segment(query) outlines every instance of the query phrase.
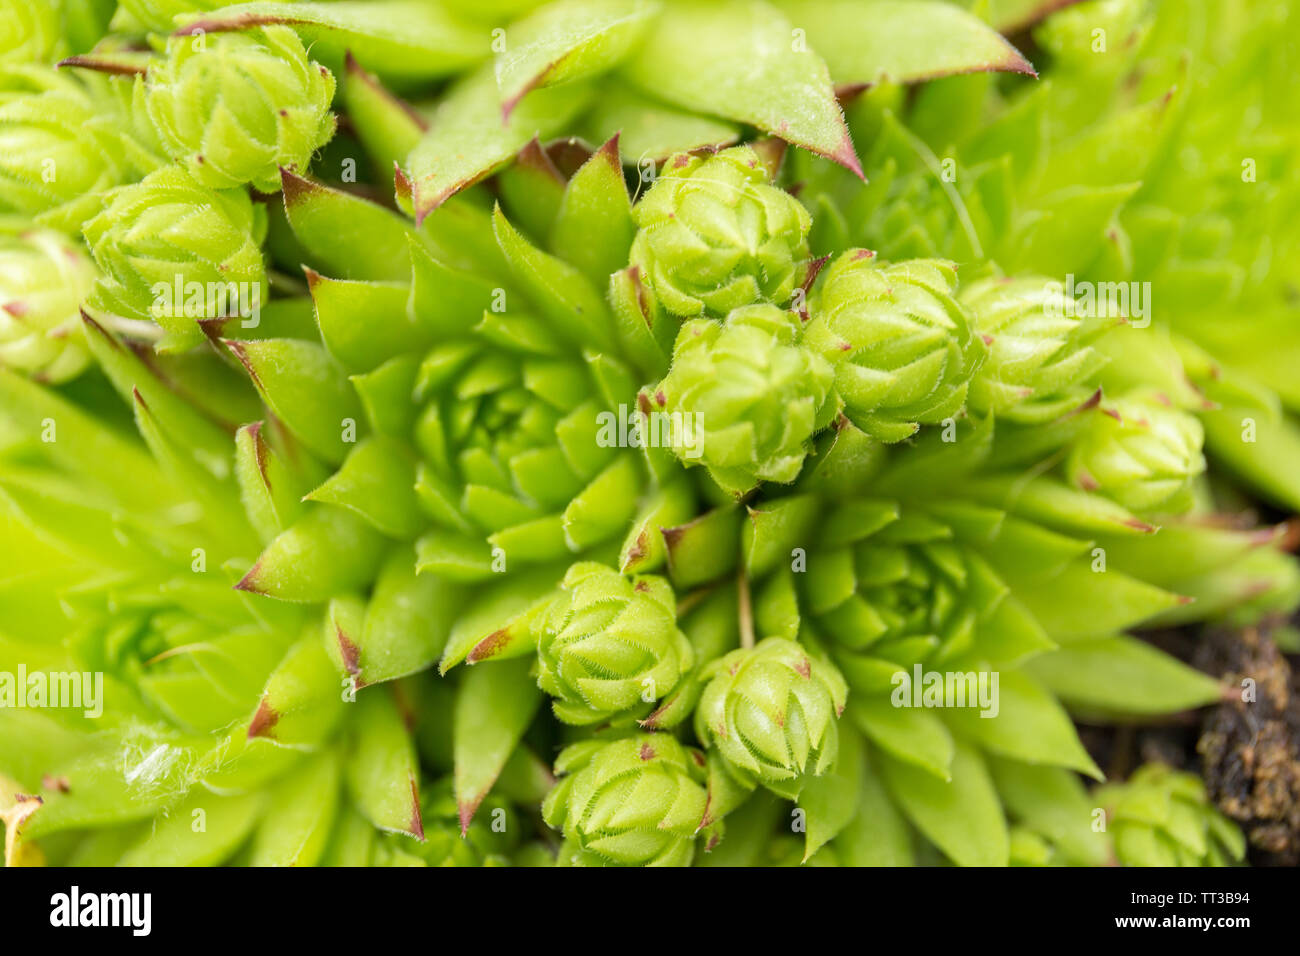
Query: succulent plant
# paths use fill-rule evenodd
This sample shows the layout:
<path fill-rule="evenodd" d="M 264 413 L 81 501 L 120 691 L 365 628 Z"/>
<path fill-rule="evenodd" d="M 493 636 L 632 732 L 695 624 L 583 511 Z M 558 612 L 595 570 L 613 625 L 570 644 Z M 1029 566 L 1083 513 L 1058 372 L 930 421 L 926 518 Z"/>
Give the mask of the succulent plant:
<path fill-rule="evenodd" d="M 680 154 L 669 159 L 660 175 L 636 205 L 635 216 L 638 232 L 629 257 L 656 305 L 677 316 L 723 318 L 733 310 L 761 301 L 784 307 L 804 281 L 809 265 L 807 234 L 812 221 L 806 209 L 790 195 L 769 183 L 768 170 L 754 149 L 739 146 L 707 157 Z"/>
<path fill-rule="evenodd" d="M 844 404 L 845 413 L 858 427 L 885 442 L 896 442 L 913 435 L 922 424 L 939 424 L 962 410 L 971 379 L 984 359 L 984 346 L 964 308 L 953 298 L 957 278 L 951 263 L 934 260 L 913 260 L 881 266 L 869 249 L 846 250 L 827 270 L 806 335 L 809 346 L 818 350 L 835 367 L 835 388 Z"/>
<path fill-rule="evenodd" d="M 0 364 L 43 381 L 62 382 L 77 375 L 90 360 L 81 341 L 81 324 L 78 306 L 94 282 L 95 268 L 83 251 L 65 236 L 51 230 L 26 226 L 19 221 L 0 224 Z"/>
<path fill-rule="evenodd" d="M 103 210 L 84 225 L 85 238 L 102 273 L 91 300 L 93 307 L 115 316 L 156 321 L 169 333 L 165 348 L 183 348 L 202 340 L 201 321 L 236 316 L 246 319 L 267 299 L 265 266 L 260 245 L 266 230 L 265 212 L 240 191 L 215 191 L 199 184 L 181 168 L 169 165 L 107 195 Z"/>
<path fill-rule="evenodd" d="M 503 3 L 227 3 L 205 0 L 64 0 L 10 18 L 0 48 L 0 521 L 0 803 L 7 863 L 422 865 L 1196 865 L 1240 859 L 1242 843 L 1193 778 L 1158 767 L 1088 793 L 1082 779 L 1102 775 L 1073 723 L 1140 722 L 1222 700 L 1222 684 L 1155 648 L 1139 632 L 1290 614 L 1300 603 L 1300 573 L 1282 529 L 1250 527 L 1252 499 L 1300 507 L 1296 323 L 1295 85 L 1282 0 L 1220 0 L 1182 15 L 1143 0 L 1080 4 L 872 3 L 869 17 L 847 0 L 550 0 Z M 102 675 L 105 690 L 80 708 L 8 707 L 13 673 Z M 1030 30 L 1051 82 L 989 75 L 1033 71 L 1002 35 Z M 1097 23 L 1112 34 L 1105 56 L 1090 48 Z"/>
<path fill-rule="evenodd" d="M 838 720 L 845 707 L 848 689 L 841 674 L 829 662 L 817 659 L 793 641 L 767 637 L 752 648 L 740 648 L 711 663 L 700 676 L 707 682 L 695 714 L 696 736 L 718 750 L 731 774 L 752 787 L 756 782 L 790 799 L 797 797 L 806 779 L 828 772 L 838 755 Z"/>
<path fill-rule="evenodd" d="M 606 566 L 581 561 L 570 568 L 561 584 L 565 594 L 550 607 L 538 631 L 538 682 L 542 689 L 557 698 L 553 707 L 558 718 L 566 723 L 591 724 L 622 714 L 648 713 L 652 704 L 672 691 L 693 663 L 693 649 L 675 622 L 675 595 L 666 578 L 639 575 L 631 579 Z"/>
<path fill-rule="evenodd" d="M 218 34 L 205 43 L 203 38 L 177 38 L 170 42 L 167 60 L 147 72 L 145 100 L 149 116 L 169 153 L 201 184 L 219 191 L 249 183 L 264 193 L 280 189 L 280 168 L 305 172 L 312 154 L 334 134 L 334 118 L 328 111 L 336 88 L 332 72 L 310 60 L 300 39 L 289 27 L 268 26 L 255 33 Z"/>
<path fill-rule="evenodd" d="M 1087 383 L 1094 380 L 1108 358 L 1088 343 L 1102 331 L 1071 315 L 1063 290 L 1044 278 L 1027 277 L 1018 279 L 990 278 L 963 287 L 960 299 L 972 316 L 976 330 L 987 341 L 987 357 L 971 381 L 967 397 L 968 409 L 977 414 L 992 414 L 1010 421 L 1027 424 L 1045 423 L 1081 406 L 1089 396 Z"/>
<path fill-rule="evenodd" d="M 37 219 L 42 224 L 74 233 L 97 210 L 103 191 L 127 181 L 133 171 L 118 125 L 122 120 L 112 99 L 94 94 L 90 87 L 43 64 L 0 66 L 0 209 Z"/>
<path fill-rule="evenodd" d="M 668 376 L 644 393 L 641 405 L 646 416 L 666 416 L 671 427 L 672 451 L 685 465 L 703 464 L 722 488 L 741 495 L 762 481 L 789 483 L 797 477 L 814 434 L 827 426 L 837 410 L 831 394 L 832 368 L 826 360 L 801 344 L 802 331 L 799 317 L 769 304 L 756 304 L 734 309 L 721 323 L 705 318 L 686 323 L 679 332 Z"/>
<path fill-rule="evenodd" d="M 563 829 L 565 840 L 556 861 L 563 866 L 618 865 L 689 866 L 695 850 L 696 835 L 705 811 L 706 793 L 702 783 L 702 757 L 666 734 L 639 734 L 614 741 L 589 740 L 569 746 L 557 759 L 556 771 L 563 775 L 543 805 L 543 816 L 551 826 Z"/>
<path fill-rule="evenodd" d="M 1204 471 L 1205 461 L 1202 452 L 1203 428 L 1195 417 L 1144 395 L 1125 395 L 1089 416 L 1089 426 L 1073 442 L 1065 468 L 1071 482 L 1079 487 L 1104 494 L 1134 512 L 1149 512 L 1156 509 L 1179 510 L 1173 499 L 1188 490 L 1191 480 Z"/>
<path fill-rule="evenodd" d="M 1164 764 L 1152 763 L 1140 768 L 1126 781 L 1097 788 L 1092 795 L 1105 810 L 1118 861 L 1123 866 L 1227 866 L 1241 861 L 1245 851 L 1245 840 L 1237 826 L 1207 801 L 1204 783 L 1193 774 L 1176 771 Z"/>

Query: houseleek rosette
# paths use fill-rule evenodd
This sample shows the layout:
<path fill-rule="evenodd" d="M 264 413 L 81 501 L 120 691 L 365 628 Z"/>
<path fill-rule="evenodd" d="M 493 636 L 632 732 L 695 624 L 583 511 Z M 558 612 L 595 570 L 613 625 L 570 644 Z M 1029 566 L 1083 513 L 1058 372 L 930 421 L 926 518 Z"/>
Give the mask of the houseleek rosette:
<path fill-rule="evenodd" d="M 90 302 L 95 309 L 126 318 L 156 321 L 168 334 L 162 348 L 185 348 L 203 340 L 201 321 L 237 316 L 247 318 L 268 299 L 265 265 L 260 245 L 266 234 L 266 210 L 252 203 L 246 192 L 235 190 L 216 191 L 200 184 L 178 166 L 164 166 L 139 181 L 108 193 L 102 211 L 84 225 L 84 235 L 101 273 Z"/>
<path fill-rule="evenodd" d="M 703 464 L 717 483 L 732 493 L 743 494 L 762 481 L 788 483 L 796 479 L 815 433 L 826 427 L 838 409 L 831 393 L 833 373 L 829 362 L 803 345 L 801 322 L 796 314 L 765 304 L 734 309 L 721 324 L 711 319 L 692 320 L 680 328 L 668 376 L 643 394 L 642 407 L 649 416 L 662 415 L 673 425 L 673 451 L 686 465 Z"/>
<path fill-rule="evenodd" d="M 79 245 L 53 230 L 23 225 L 22 221 L 0 221 L 0 364 L 37 379 L 57 383 L 75 377 L 90 360 L 82 342 L 79 304 L 94 282 L 95 268 Z"/>
<path fill-rule="evenodd" d="M 641 571 L 663 562 L 664 546 L 638 531 L 662 512 L 679 520 L 690 511 L 691 494 L 678 486 L 672 493 L 652 486 L 650 461 L 632 440 L 637 379 L 622 356 L 622 336 L 600 291 L 610 271 L 598 263 L 581 270 L 563 255 L 599 237 L 630 244 L 630 203 L 613 154 L 598 152 L 556 194 L 561 199 L 549 251 L 533 243 L 500 208 L 491 213 L 464 202 L 440 211 L 422 230 L 375 204 L 285 173 L 284 199 L 289 226 L 320 263 L 346 277 L 307 273 L 317 328 L 302 337 L 243 338 L 237 322 L 226 323 L 228 343 L 271 411 L 328 469 L 308 498 L 356 518 L 362 542 L 404 542 L 414 551 L 408 565 L 394 564 L 388 574 L 438 583 L 444 627 L 412 646 L 406 658 L 450 667 L 529 652 L 534 629 L 570 564 L 585 557 L 615 564 L 622 551 Z M 300 554 L 316 529 L 294 525 L 274 537 L 240 586 L 253 593 L 293 601 L 329 601 L 336 632 L 331 654 L 362 683 L 389 665 L 367 648 L 364 586 L 377 571 L 373 561 L 360 570 L 355 593 L 339 594 L 333 575 L 303 575 Z M 339 259 L 331 241 L 334 228 L 365 231 L 367 254 Z M 611 212 L 594 217 L 583 197 L 598 196 Z M 532 221 L 530 207 L 516 205 L 517 218 Z"/>
<path fill-rule="evenodd" d="M 695 713 L 696 736 L 720 754 L 728 771 L 745 786 L 761 785 L 787 798 L 796 799 L 808 778 L 823 775 L 833 766 L 839 750 L 838 723 L 849 692 L 843 678 L 833 665 L 811 655 L 797 643 L 780 638 L 766 638 L 752 648 L 740 648 L 711 663 L 700 676 L 707 682 Z"/>
<path fill-rule="evenodd" d="M 910 260 L 881 266 L 871 251 L 860 249 L 843 252 L 828 269 L 814 303 L 805 341 L 830 361 L 835 370 L 835 388 L 843 402 L 845 413 L 858 427 L 884 442 L 896 442 L 913 435 L 922 424 L 937 424 L 956 415 L 964 405 L 970 382 L 984 360 L 985 349 L 965 309 L 954 299 L 956 275 L 952 264 L 941 260 Z"/>
<path fill-rule="evenodd" d="M 963 287 L 958 298 L 970 312 L 976 329 L 988 344 L 988 356 L 970 383 L 967 405 L 974 414 L 992 414 L 1015 423 L 1032 424 L 1050 421 L 1083 404 L 1090 394 L 1088 383 L 1093 381 L 1108 359 L 1088 343 L 1101 332 L 1096 323 L 1085 323 L 1069 313 L 1063 290 L 1042 277 L 1011 278 L 987 278 Z"/>
<path fill-rule="evenodd" d="M 1107 496 L 1133 512 L 1172 511 L 1184 510 L 1189 483 L 1206 469 L 1202 452 L 1203 428 L 1195 416 L 1175 408 L 1155 395 L 1129 394 L 1107 402 L 1089 416 L 1087 428 L 1073 441 L 1065 467 L 1069 480 L 1078 487 Z"/>
<path fill-rule="evenodd" d="M 562 830 L 565 838 L 556 862 L 562 866 L 689 866 L 695 851 L 696 836 L 706 808 L 702 756 L 666 734 L 640 734 L 612 741 L 593 739 L 571 745 L 557 758 L 556 771 L 563 776 L 543 804 L 543 816 L 549 825 Z"/>
<path fill-rule="evenodd" d="M 0 209 L 35 218 L 39 223 L 74 234 L 97 209 L 104 191 L 131 179 L 135 171 L 120 129 L 126 122 L 115 100 L 89 82 L 82 82 L 45 65 L 0 65 Z"/>
<path fill-rule="evenodd" d="M 753 148 L 738 147 L 705 157 L 680 153 L 668 160 L 662 173 L 637 204 L 633 215 L 639 228 L 631 252 L 631 263 L 655 302 L 673 315 L 723 317 L 733 310 L 759 301 L 785 306 L 806 276 L 809 258 L 807 236 L 812 219 L 797 199 L 770 183 L 767 168 Z"/>
<path fill-rule="evenodd" d="M 567 724 L 593 724 L 621 715 L 625 719 L 649 713 L 654 702 L 670 694 L 693 664 L 693 651 L 684 634 L 677 628 L 675 595 L 667 580 L 657 576 L 627 577 L 603 565 L 581 561 L 570 568 L 562 583 L 564 593 L 547 611 L 538 631 L 538 682 L 543 690 L 557 698 L 554 705 L 555 716 Z"/>
<path fill-rule="evenodd" d="M 966 864 L 1006 862 L 1100 864 L 1109 852 L 1104 837 L 1091 832 L 1090 803 L 1075 774 L 1100 775 L 1069 720 L 1072 711 L 1095 721 L 1174 711 L 1213 702 L 1222 691 L 1216 683 L 1122 632 L 1151 621 L 1188 621 L 1220 612 L 1240 563 L 1251 563 L 1272 589 L 1295 595 L 1295 572 L 1270 535 L 1189 525 L 1153 530 L 1126 512 L 1091 506 L 1093 496 L 1062 483 L 1005 489 L 985 468 L 997 468 L 1001 451 L 988 422 L 962 424 L 953 443 L 936 433 L 883 457 L 872 438 L 846 421 L 825 437 L 793 490 L 749 500 L 744 513 L 726 505 L 669 534 L 712 556 L 694 584 L 737 568 L 750 584 L 731 600 L 751 608 L 754 633 L 802 644 L 807 655 L 826 654 L 843 674 L 850 693 L 840 729 L 840 759 L 825 779 L 810 778 L 799 801 L 811 813 L 829 814 L 831 833 L 809 837 L 807 856 L 826 843 L 848 864 L 913 862 L 918 832 L 948 860 Z M 711 774 L 710 797 L 734 833 L 747 806 L 723 776 Z M 723 754 L 721 737 L 710 735 L 711 760 Z M 1123 691 L 1129 679 L 1160 694 Z M 1085 515 L 1092 523 L 1085 536 L 1076 529 Z M 1252 600 L 1245 590 L 1235 590 L 1234 603 Z"/>
<path fill-rule="evenodd" d="M 222 34 L 204 38 L 178 37 L 170 41 L 166 59 L 148 69 L 144 103 L 165 148 L 200 184 L 217 190 L 250 184 L 264 193 L 280 189 L 280 167 L 305 173 L 313 153 L 333 136 L 335 121 L 329 110 L 335 87 L 333 73 L 311 60 L 294 30 L 281 26 L 267 26 L 254 32 Z"/>
<path fill-rule="evenodd" d="M 1229 866 L 1241 862 L 1245 853 L 1245 840 L 1238 827 L 1208 801 L 1203 781 L 1194 774 L 1176 771 L 1163 763 L 1151 763 L 1139 768 L 1128 780 L 1096 788 L 1092 797 L 1106 812 L 1108 829 L 1113 838 L 1116 858 L 1121 865 L 1138 867 Z"/>
<path fill-rule="evenodd" d="M 392 686 L 367 688 L 346 697 L 310 609 L 287 604 L 252 607 L 231 585 L 262 539 L 240 498 L 255 503 L 254 474 L 274 474 L 279 515 L 327 507 L 297 500 L 309 486 L 310 456 L 254 429 L 243 432 L 232 470 L 229 434 L 210 417 L 211 408 L 189 404 L 119 340 L 91 321 L 85 328 L 89 347 L 132 406 L 143 443 L 104 425 L 104 408 L 92 413 L 3 369 L 0 386 L 13 426 L 0 450 L 0 483 L 6 538 L 21 546 L 23 569 L 8 561 L 0 594 L 6 623 L 0 665 L 8 673 L 85 674 L 83 706 L 0 709 L 0 765 L 31 811 L 11 818 L 11 852 L 27 847 L 53 863 L 99 865 L 317 864 L 378 830 L 421 836 L 415 744 Z M 229 401 L 255 408 L 219 360 L 189 364 Z M 359 555 L 331 549 L 343 543 L 339 536 L 315 542 L 327 564 L 357 560 Z M 53 422 L 58 440 L 40 444 L 30 439 Z"/>

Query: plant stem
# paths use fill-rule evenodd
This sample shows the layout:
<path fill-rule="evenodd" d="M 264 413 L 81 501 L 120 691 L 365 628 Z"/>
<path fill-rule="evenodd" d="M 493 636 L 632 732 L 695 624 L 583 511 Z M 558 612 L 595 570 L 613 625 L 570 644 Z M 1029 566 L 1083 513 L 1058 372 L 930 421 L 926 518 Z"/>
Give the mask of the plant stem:
<path fill-rule="evenodd" d="M 742 648 L 751 649 L 755 646 L 755 637 L 749 581 L 743 568 L 738 573 L 737 579 L 738 589 L 739 623 Z"/>

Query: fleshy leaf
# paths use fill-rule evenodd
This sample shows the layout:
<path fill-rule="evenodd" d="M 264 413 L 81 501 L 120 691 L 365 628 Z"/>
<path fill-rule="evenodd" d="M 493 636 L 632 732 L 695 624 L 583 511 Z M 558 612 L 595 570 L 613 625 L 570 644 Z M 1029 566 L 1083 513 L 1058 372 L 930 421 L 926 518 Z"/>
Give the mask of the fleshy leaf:
<path fill-rule="evenodd" d="M 353 748 L 347 763 L 347 786 L 354 802 L 368 820 L 379 828 L 412 836 L 422 841 L 424 837 L 418 789 L 418 771 L 414 745 L 392 687 L 382 687 L 362 691 L 351 706 L 355 708 Z"/>
<path fill-rule="evenodd" d="M 794 26 L 782 13 L 765 2 L 750 3 L 739 0 L 668 0 L 658 21 L 650 28 L 643 43 L 622 69 L 625 75 L 644 91 L 690 110 L 710 113 L 751 125 L 834 160 L 860 176 L 861 168 L 834 92 L 826 65 L 815 52 L 795 49 Z"/>
<path fill-rule="evenodd" d="M 588 103 L 594 91 L 580 83 L 539 90 L 521 100 L 503 123 L 501 99 L 492 69 L 488 67 L 460 82 L 444 97 L 426 133 L 413 150 L 405 167 L 413 183 L 411 188 L 417 224 L 445 202 L 451 195 L 502 168 L 533 138 L 551 136 L 560 130 Z"/>
<path fill-rule="evenodd" d="M 957 742 L 953 756 L 951 782 L 943 782 L 915 766 L 885 754 L 880 754 L 880 763 L 890 792 L 914 825 L 959 866 L 1006 866 L 1009 854 L 1009 840 L 1007 826 L 993 781 L 980 754 L 968 745 Z"/>
<path fill-rule="evenodd" d="M 623 58 L 659 7 L 653 0 L 559 0 L 543 6 L 536 12 L 512 25 L 508 31 L 506 48 L 497 55 L 494 67 L 505 113 L 509 113 L 528 91 L 588 77 L 609 69 Z"/>
<path fill-rule="evenodd" d="M 428 80 L 457 72 L 489 56 L 490 33 L 456 18 L 444 4 L 431 4 L 414 0 L 378 0 L 374 2 L 341 1 L 324 5 L 278 2 L 253 2 L 228 6 L 190 21 L 177 31 L 180 35 L 248 29 L 267 24 L 287 24 L 313 43 L 313 52 L 327 52 L 339 63 L 346 49 L 366 68 L 386 76 L 411 80 Z"/>
<path fill-rule="evenodd" d="M 1122 635 L 1080 641 L 1039 656 L 1026 663 L 1026 669 L 1073 710 L 1089 714 L 1132 715 L 1160 714 L 1202 706 L 1219 700 L 1222 692 L 1216 681 L 1137 639 Z"/>
<path fill-rule="evenodd" d="M 454 737 L 455 769 L 454 786 L 462 832 L 466 831 L 479 805 L 488 794 L 542 700 L 542 695 L 531 674 L 531 661 L 525 659 L 490 663 L 474 667 L 464 676 L 456 700 L 453 733 Z"/>
<path fill-rule="evenodd" d="M 983 71 L 1004 71 L 1033 74 L 1033 68 L 1025 58 L 996 31 L 971 14 L 950 3 L 927 0 L 777 0 L 797 26 L 806 30 L 808 43 L 825 59 L 832 78 L 838 86 L 876 85 L 883 82 L 910 83 L 956 74 Z"/>

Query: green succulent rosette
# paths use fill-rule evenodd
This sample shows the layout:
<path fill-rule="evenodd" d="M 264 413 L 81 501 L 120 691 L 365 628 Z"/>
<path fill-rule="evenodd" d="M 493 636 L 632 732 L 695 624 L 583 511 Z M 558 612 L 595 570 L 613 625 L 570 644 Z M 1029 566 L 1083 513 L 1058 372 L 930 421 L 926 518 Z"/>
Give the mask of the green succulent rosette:
<path fill-rule="evenodd" d="M 660 576 L 627 577 L 608 567 L 591 562 L 579 562 L 569 569 L 561 585 L 565 594 L 548 609 L 538 631 L 538 684 L 555 699 L 554 712 L 563 723 L 586 724 L 647 715 L 655 702 L 673 691 L 694 663 L 693 648 L 676 623 L 676 599 L 670 583 Z"/>
<path fill-rule="evenodd" d="M 1043 277 L 987 278 L 963 287 L 958 298 L 971 314 L 976 329 L 987 343 L 987 358 L 971 381 L 967 396 L 968 409 L 978 415 L 990 414 L 1018 424 L 1038 424 L 1053 420 L 1082 405 L 1091 393 L 1089 388 L 1108 358 L 1088 343 L 1102 331 L 1071 314 L 1063 290 Z"/>
<path fill-rule="evenodd" d="M 761 301 L 784 307 L 807 275 L 809 258 L 807 236 L 812 219 L 797 199 L 770 183 L 767 168 L 753 148 L 738 147 L 705 157 L 682 153 L 669 159 L 660 175 L 637 203 L 634 214 L 638 230 L 629 259 L 655 303 L 673 315 L 722 318 L 733 310 Z"/>
<path fill-rule="evenodd" d="M 686 466 L 703 464 L 717 483 L 733 494 L 747 493 L 761 481 L 789 483 L 797 477 L 815 433 L 826 427 L 838 410 L 832 395 L 833 372 L 830 363 L 801 343 L 802 331 L 798 315 L 763 303 L 735 309 L 721 323 L 705 319 L 690 321 L 679 332 L 668 376 L 642 394 L 641 409 L 651 429 L 666 421 L 674 453 Z"/>
<path fill-rule="evenodd" d="M 1154 395 L 1130 394 L 1107 402 L 1090 413 L 1086 428 L 1073 441 L 1064 467 L 1069 481 L 1077 487 L 1107 496 L 1128 509 L 1138 513 L 1184 511 L 1190 483 L 1206 469 L 1202 448 L 1204 433 L 1201 424 L 1193 415 L 1174 408 Z"/>
<path fill-rule="evenodd" d="M 933 862 L 1098 865 L 1108 857 L 1106 840 L 1091 831 L 1091 803 L 1076 775 L 1100 776 L 1070 721 L 1073 714 L 1098 723 L 1201 706 L 1219 699 L 1218 684 L 1125 632 L 1134 628 L 1205 619 L 1253 603 L 1246 577 L 1287 606 L 1296 595 L 1296 572 L 1271 532 L 1236 531 L 1195 522 L 1152 528 L 1118 505 L 1050 476 L 1001 475 L 1002 461 L 1027 453 L 1022 431 L 995 438 L 990 420 L 959 423 L 954 442 L 933 430 L 908 445 L 887 449 L 846 421 L 824 436 L 793 489 L 718 507 L 682 527 L 665 530 L 676 581 L 692 588 L 740 573 L 749 586 L 720 596 L 753 630 L 831 659 L 850 689 L 840 731 L 840 758 L 825 775 L 808 779 L 797 803 L 808 815 L 807 860 L 825 846 L 849 866 Z M 710 774 L 711 813 L 728 821 L 727 848 L 748 813 L 742 786 L 716 770 Z M 686 540 L 694 549 L 691 561 L 673 562 L 673 546 Z M 721 739 L 704 736 L 712 764 L 723 755 Z M 1132 679 L 1160 694 L 1122 690 Z M 1054 462 L 1060 449 L 1034 452 Z M 708 697 L 701 696 L 697 719 L 707 711 Z"/>
<path fill-rule="evenodd" d="M 202 185 L 219 190 L 250 184 L 264 193 L 280 189 L 280 167 L 305 174 L 313 154 L 333 136 L 336 121 L 329 111 L 335 88 L 333 73 L 311 60 L 296 33 L 287 27 L 271 25 L 249 33 L 216 34 L 209 38 L 177 37 L 170 42 L 166 59 L 147 70 L 145 100 L 148 113 L 167 152 Z"/>
<path fill-rule="evenodd" d="M 1141 767 L 1126 781 L 1097 788 L 1092 797 L 1104 809 L 1119 865 L 1134 867 L 1218 867 L 1239 864 L 1245 856 L 1245 839 L 1237 826 L 1208 801 L 1203 781 L 1194 774 L 1176 771 L 1163 763 L 1150 763 Z"/>
<path fill-rule="evenodd" d="M 415 742 L 402 708 L 415 689 L 400 694 L 394 684 L 348 692 L 322 641 L 318 611 L 290 604 L 251 605 L 232 585 L 263 540 L 243 502 L 255 503 L 257 475 L 274 475 L 279 514 L 326 509 L 300 500 L 315 467 L 306 451 L 254 427 L 243 431 L 232 456 L 231 436 L 213 417 L 214 405 L 185 401 L 161 376 L 175 367 L 147 365 L 111 332 L 88 320 L 85 339 L 104 371 L 130 402 L 141 439 L 105 425 L 106 408 L 89 411 L 10 372 L 0 369 L 0 392 L 12 421 L 0 452 L 0 484 L 5 538 L 18 546 L 5 560 L 0 598 L 5 624 L 0 641 L 0 665 L 7 674 L 79 675 L 82 694 L 54 705 L 0 709 L 0 765 L 15 791 L 31 799 L 9 835 L 11 854 L 34 846 L 52 863 L 75 865 L 310 865 L 324 861 L 337 843 L 367 832 L 398 831 L 414 842 L 421 834 Z M 347 546 L 346 514 L 318 521 L 332 530 L 309 544 L 343 584 L 368 557 Z M 223 363 L 212 357 L 185 365 L 222 403 L 257 408 Z M 413 595 L 404 594 L 408 626 Z M 49 442 L 38 437 L 57 427 Z"/>
<path fill-rule="evenodd" d="M 97 210 L 101 193 L 132 178 L 135 172 L 119 128 L 124 121 L 115 100 L 91 86 L 45 65 L 13 65 L 0 67 L 0 209 L 32 218 L 43 225 L 73 233 Z"/>
<path fill-rule="evenodd" d="M 19 221 L 0 222 L 0 364 L 37 380 L 58 383 L 77 376 L 90 360 L 82 341 L 79 305 L 95 280 L 95 268 L 79 245 L 53 230 L 27 226 Z"/>
<path fill-rule="evenodd" d="M 556 771 L 562 777 L 543 803 L 543 816 L 548 824 L 563 831 L 564 839 L 556 861 L 559 866 L 687 866 L 693 860 L 697 834 L 706 809 L 706 791 L 703 785 L 703 757 L 666 734 L 639 734 L 614 741 L 589 740 L 571 745 L 557 758 Z"/>
<path fill-rule="evenodd" d="M 806 333 L 807 344 L 821 353 L 835 368 L 835 387 L 847 415 L 858 427 L 884 442 L 898 442 L 914 434 L 922 424 L 937 424 L 961 412 L 971 380 L 985 359 L 985 348 L 965 309 L 955 300 L 956 276 L 953 264 L 939 260 L 914 260 L 881 265 L 871 251 L 858 249 L 845 252 L 826 271 Z"/>
<path fill-rule="evenodd" d="M 245 192 L 234 190 L 217 191 L 201 185 L 179 167 L 165 165 L 136 183 L 109 192 L 101 212 L 83 226 L 86 241 L 102 274 L 89 301 L 93 308 L 112 315 L 157 322 L 167 334 L 159 348 L 182 349 L 203 341 L 202 321 L 233 317 L 254 324 L 257 312 L 268 299 L 266 271 L 261 245 L 267 229 L 265 209 L 252 203 Z"/>
<path fill-rule="evenodd" d="M 752 648 L 740 648 L 711 663 L 700 676 L 707 681 L 695 714 L 696 735 L 721 755 L 730 773 L 748 786 L 760 784 L 788 798 L 796 798 L 808 777 L 820 776 L 832 767 L 838 754 L 838 720 L 847 702 L 848 688 L 838 670 L 829 662 L 817 659 L 796 643 L 780 638 L 765 638 Z"/>

